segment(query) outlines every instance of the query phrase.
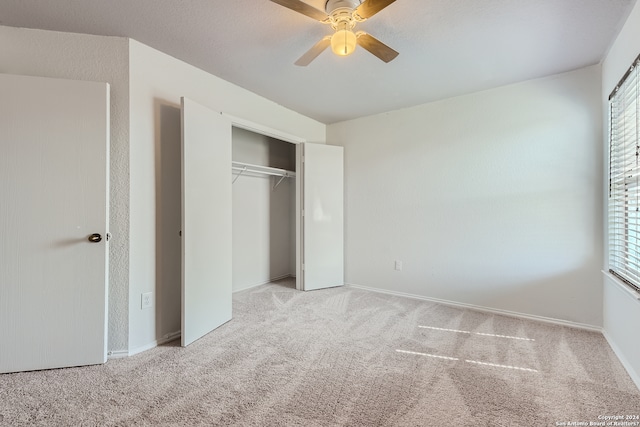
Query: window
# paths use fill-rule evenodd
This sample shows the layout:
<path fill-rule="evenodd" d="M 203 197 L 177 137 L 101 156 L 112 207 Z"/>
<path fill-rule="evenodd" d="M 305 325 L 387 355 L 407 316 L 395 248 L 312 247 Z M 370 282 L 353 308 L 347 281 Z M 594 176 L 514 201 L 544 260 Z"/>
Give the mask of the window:
<path fill-rule="evenodd" d="M 610 138 L 608 224 L 609 248 L 609 271 L 635 290 L 640 292 L 640 142 L 639 138 L 640 124 L 640 55 L 638 57 L 609 97 L 610 114 L 609 131 Z"/>

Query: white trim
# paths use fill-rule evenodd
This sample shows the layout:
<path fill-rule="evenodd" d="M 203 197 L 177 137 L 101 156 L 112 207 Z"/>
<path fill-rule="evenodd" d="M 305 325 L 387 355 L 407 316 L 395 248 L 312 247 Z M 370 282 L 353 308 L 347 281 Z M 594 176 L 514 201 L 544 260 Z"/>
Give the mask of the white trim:
<path fill-rule="evenodd" d="M 180 330 L 170 333 L 164 335 L 163 338 L 157 341 L 157 345 L 161 345 L 175 340 L 181 337 L 181 330 Z"/>
<path fill-rule="evenodd" d="M 151 342 L 142 346 L 129 350 L 128 355 L 128 356 L 132 356 L 143 352 L 154 348 L 158 346 L 158 341 L 155 340 Z"/>
<path fill-rule="evenodd" d="M 147 344 L 138 347 L 133 349 L 128 352 L 128 356 L 132 356 L 151 349 L 169 342 L 181 337 L 181 331 L 178 331 L 166 334 L 160 339 L 153 341 Z"/>
<path fill-rule="evenodd" d="M 232 126 L 254 132 L 266 136 L 275 138 L 284 141 L 296 144 L 306 142 L 306 140 L 304 139 L 273 128 L 268 127 L 251 121 L 233 116 L 223 112 L 221 114 L 226 117 L 232 122 Z"/>
<path fill-rule="evenodd" d="M 579 329 L 598 332 L 602 332 L 602 328 L 597 326 L 557 319 L 505 310 L 457 302 L 401 292 L 385 290 L 359 285 L 346 283 L 345 285 L 351 287 L 379 293 L 433 302 L 445 305 L 502 315 L 547 323 Z"/>
<path fill-rule="evenodd" d="M 616 277 L 607 271 L 602 270 L 603 275 L 604 274 L 605 278 L 609 279 L 608 282 L 612 283 L 616 289 L 617 289 L 635 300 L 640 300 L 640 294 L 625 284 L 620 280 Z"/>
<path fill-rule="evenodd" d="M 286 274 L 281 276 L 275 277 L 265 282 L 249 285 L 240 289 L 234 290 L 233 289 L 233 293 L 236 293 L 241 292 L 261 286 L 271 283 L 274 281 L 280 280 L 288 278 L 295 278 L 295 275 L 290 274 Z"/>
<path fill-rule="evenodd" d="M 123 358 L 130 356 L 127 350 L 119 350 L 117 351 L 109 351 L 107 354 L 107 360 Z"/>
<path fill-rule="evenodd" d="M 640 391 L 640 374 L 636 372 L 626 358 L 623 351 L 617 346 L 613 340 L 609 335 L 606 330 L 602 330 L 603 335 L 611 348 L 635 384 Z"/>

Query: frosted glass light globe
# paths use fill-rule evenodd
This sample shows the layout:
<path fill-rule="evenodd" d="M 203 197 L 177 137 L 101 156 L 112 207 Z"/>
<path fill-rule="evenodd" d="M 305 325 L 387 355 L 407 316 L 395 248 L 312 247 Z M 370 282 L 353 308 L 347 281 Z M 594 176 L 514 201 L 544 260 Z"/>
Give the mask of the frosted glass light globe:
<path fill-rule="evenodd" d="M 335 33 L 331 38 L 331 47 L 333 52 L 337 55 L 341 56 L 345 56 L 350 55 L 354 51 L 356 47 L 357 41 L 356 35 L 351 31 L 346 29 L 342 29 L 335 32 Z"/>

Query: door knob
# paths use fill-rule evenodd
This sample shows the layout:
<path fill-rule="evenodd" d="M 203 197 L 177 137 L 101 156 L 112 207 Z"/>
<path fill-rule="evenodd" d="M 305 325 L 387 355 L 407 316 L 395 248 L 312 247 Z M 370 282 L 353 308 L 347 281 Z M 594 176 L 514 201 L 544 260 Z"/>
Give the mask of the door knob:
<path fill-rule="evenodd" d="M 96 232 L 88 237 L 89 242 L 96 243 L 100 242 L 102 240 L 102 236 Z"/>

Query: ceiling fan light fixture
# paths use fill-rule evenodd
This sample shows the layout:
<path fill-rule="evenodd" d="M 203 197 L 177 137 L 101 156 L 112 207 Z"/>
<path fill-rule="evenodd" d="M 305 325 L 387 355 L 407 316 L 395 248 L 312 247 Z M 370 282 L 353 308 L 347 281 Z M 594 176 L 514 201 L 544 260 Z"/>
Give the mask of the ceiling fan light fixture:
<path fill-rule="evenodd" d="M 357 39 L 356 34 L 352 31 L 348 29 L 343 29 L 335 32 L 335 33 L 331 38 L 331 46 L 332 50 L 336 55 L 343 56 L 347 56 L 354 52 L 357 45 Z"/>
<path fill-rule="evenodd" d="M 374 37 L 362 31 L 354 31 L 358 23 L 364 22 L 397 0 L 326 0 L 325 13 L 308 4 L 308 0 L 271 0 L 271 1 L 301 14 L 305 15 L 331 27 L 335 33 L 324 37 L 305 53 L 294 64 L 298 66 L 306 66 L 331 45 L 333 53 L 339 56 L 347 56 L 353 53 L 358 45 L 381 60 L 387 63 L 394 59 L 398 53 Z"/>

